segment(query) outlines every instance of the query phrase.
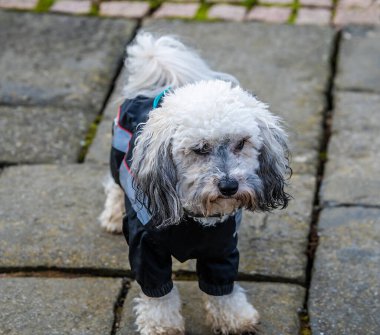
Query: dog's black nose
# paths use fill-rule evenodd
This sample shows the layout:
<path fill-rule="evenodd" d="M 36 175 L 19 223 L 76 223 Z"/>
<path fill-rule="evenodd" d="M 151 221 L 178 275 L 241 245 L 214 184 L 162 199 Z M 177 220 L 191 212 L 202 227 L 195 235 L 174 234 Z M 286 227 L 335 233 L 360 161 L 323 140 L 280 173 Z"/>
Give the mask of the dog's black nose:
<path fill-rule="evenodd" d="M 239 185 L 237 180 L 235 179 L 223 179 L 218 183 L 218 187 L 222 195 L 228 196 L 232 196 L 233 195 L 238 191 Z"/>

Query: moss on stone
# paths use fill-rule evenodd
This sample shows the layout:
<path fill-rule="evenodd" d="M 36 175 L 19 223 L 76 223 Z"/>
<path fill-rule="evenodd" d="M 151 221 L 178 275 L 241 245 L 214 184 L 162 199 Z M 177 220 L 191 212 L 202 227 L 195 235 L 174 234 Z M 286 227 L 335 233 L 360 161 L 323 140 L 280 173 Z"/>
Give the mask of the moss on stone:
<path fill-rule="evenodd" d="M 203 21 L 208 19 L 208 12 L 210 8 L 212 5 L 208 3 L 202 2 L 196 14 L 195 15 L 194 19 L 196 20 Z"/>
<path fill-rule="evenodd" d="M 163 1 L 161 0 L 149 0 L 149 3 L 151 10 L 155 10 L 159 8 L 161 5 Z"/>
<path fill-rule="evenodd" d="M 98 4 L 92 3 L 90 9 L 89 15 L 92 16 L 97 16 L 99 13 L 99 6 Z"/>
<path fill-rule="evenodd" d="M 326 151 L 321 152 L 319 153 L 319 157 L 321 161 L 326 162 L 328 157 L 328 155 Z"/>
<path fill-rule="evenodd" d="M 45 12 L 49 10 L 52 5 L 53 5 L 55 0 L 39 0 L 35 9 L 35 11 L 40 12 Z"/>
<path fill-rule="evenodd" d="M 81 148 L 80 153 L 79 151 L 78 161 L 79 163 L 83 163 L 90 146 L 92 143 L 96 135 L 97 129 L 101 121 L 102 117 L 101 115 L 98 115 L 89 127 Z"/>
<path fill-rule="evenodd" d="M 310 326 L 308 313 L 305 310 L 299 313 L 300 326 L 300 330 L 299 335 L 312 335 Z"/>
<path fill-rule="evenodd" d="M 258 1 L 256 0 L 245 0 L 241 3 L 246 7 L 247 7 L 248 10 L 252 9 L 254 6 L 258 4 Z"/>
<path fill-rule="evenodd" d="M 294 24 L 296 20 L 300 6 L 299 0 L 295 0 L 291 7 L 292 7 L 292 12 L 289 18 L 288 23 L 290 24 Z"/>

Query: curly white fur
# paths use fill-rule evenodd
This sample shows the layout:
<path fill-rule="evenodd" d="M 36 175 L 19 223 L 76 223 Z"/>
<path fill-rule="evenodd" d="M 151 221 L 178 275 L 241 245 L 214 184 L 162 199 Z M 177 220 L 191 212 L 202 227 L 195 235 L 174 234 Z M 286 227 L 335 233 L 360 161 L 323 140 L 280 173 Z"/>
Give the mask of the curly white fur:
<path fill-rule="evenodd" d="M 181 303 L 179 294 L 175 285 L 170 293 L 160 298 L 151 298 L 141 293 L 139 297 L 134 299 L 135 304 L 134 311 L 136 314 L 136 322 L 137 328 L 141 335 L 183 335 L 185 330 L 184 325 L 184 321 L 181 314 Z"/>
<path fill-rule="evenodd" d="M 98 218 L 100 222 L 102 227 L 107 231 L 111 233 L 122 233 L 122 219 L 124 211 L 124 194 L 120 186 L 115 183 L 111 176 L 108 176 L 103 185 L 106 196 L 106 200 L 105 202 L 104 209 Z"/>
<path fill-rule="evenodd" d="M 151 33 L 139 33 L 136 38 L 135 43 L 127 48 L 127 57 L 125 63 L 128 73 L 128 81 L 124 89 L 124 96 L 130 99 L 134 98 L 138 95 L 143 95 L 149 97 L 154 97 L 168 87 L 176 88 L 192 82 L 214 78 L 231 81 L 237 84 L 237 80 L 232 76 L 225 73 L 212 71 L 204 61 L 194 52 L 181 43 L 180 41 L 170 36 L 163 36 L 155 39 Z"/>
<path fill-rule="evenodd" d="M 231 294 L 223 296 L 216 296 L 204 295 L 206 313 L 207 311 L 206 322 L 210 325 L 214 332 L 218 332 L 224 335 L 231 333 L 236 334 L 242 334 L 248 332 L 255 332 L 259 319 L 259 314 L 247 300 L 244 290 L 239 285 L 235 284 L 233 291 Z"/>
<path fill-rule="evenodd" d="M 160 108 L 153 109 L 150 113 L 149 118 L 137 140 L 133 155 L 132 170 L 139 180 L 138 187 L 148 197 L 152 212 L 161 225 L 177 224 L 181 219 L 185 211 L 202 216 L 230 214 L 240 207 L 252 210 L 268 210 L 287 205 L 288 198 L 284 190 L 285 179 L 288 171 L 288 158 L 287 137 L 282 127 L 280 119 L 269 112 L 267 105 L 261 102 L 238 86 L 234 86 L 229 82 L 218 80 L 209 80 L 185 85 L 175 90 L 164 97 Z M 217 184 L 224 178 L 236 179 L 239 184 L 239 191 L 231 197 L 222 196 Z M 206 145 L 209 151 L 206 155 L 197 154 L 195 150 Z M 237 151 L 237 146 L 244 140 L 244 147 Z"/>

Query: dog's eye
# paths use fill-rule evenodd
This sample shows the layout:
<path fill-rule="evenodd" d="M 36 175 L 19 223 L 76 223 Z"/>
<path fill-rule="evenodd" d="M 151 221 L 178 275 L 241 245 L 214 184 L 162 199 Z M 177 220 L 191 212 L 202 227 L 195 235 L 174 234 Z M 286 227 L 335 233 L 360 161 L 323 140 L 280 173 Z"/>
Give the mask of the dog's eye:
<path fill-rule="evenodd" d="M 210 153 L 211 152 L 211 148 L 210 144 L 206 143 L 205 142 L 202 146 L 198 147 L 196 147 L 192 148 L 192 151 L 198 155 L 206 155 Z"/>
<path fill-rule="evenodd" d="M 236 151 L 241 151 L 244 147 L 246 140 L 247 139 L 241 139 L 243 140 L 239 141 L 235 148 Z"/>

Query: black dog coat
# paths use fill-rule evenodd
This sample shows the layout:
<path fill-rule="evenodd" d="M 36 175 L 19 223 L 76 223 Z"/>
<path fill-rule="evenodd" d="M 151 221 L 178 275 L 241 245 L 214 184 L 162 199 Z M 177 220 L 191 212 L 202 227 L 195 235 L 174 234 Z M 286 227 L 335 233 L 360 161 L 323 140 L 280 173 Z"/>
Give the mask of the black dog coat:
<path fill-rule="evenodd" d="M 220 296 L 231 293 L 238 270 L 239 254 L 237 247 L 237 229 L 241 219 L 241 211 L 222 222 L 206 227 L 192 218 L 185 216 L 179 224 L 159 229 L 153 226 L 151 215 L 147 207 L 137 200 L 135 190 L 133 186 L 133 177 L 130 171 L 133 148 L 137 134 L 136 129 L 139 124 L 147 121 L 150 112 L 153 108 L 154 99 L 138 95 L 135 99 L 127 100 L 120 106 L 118 114 L 113 125 L 113 136 L 110 162 L 113 179 L 124 189 L 126 211 L 123 221 L 123 233 L 129 245 L 129 259 L 132 271 L 144 294 L 150 297 L 161 297 L 170 292 L 173 286 L 172 279 L 172 255 L 181 262 L 191 259 L 196 259 L 196 269 L 198 276 L 200 289 L 210 295 Z"/>

